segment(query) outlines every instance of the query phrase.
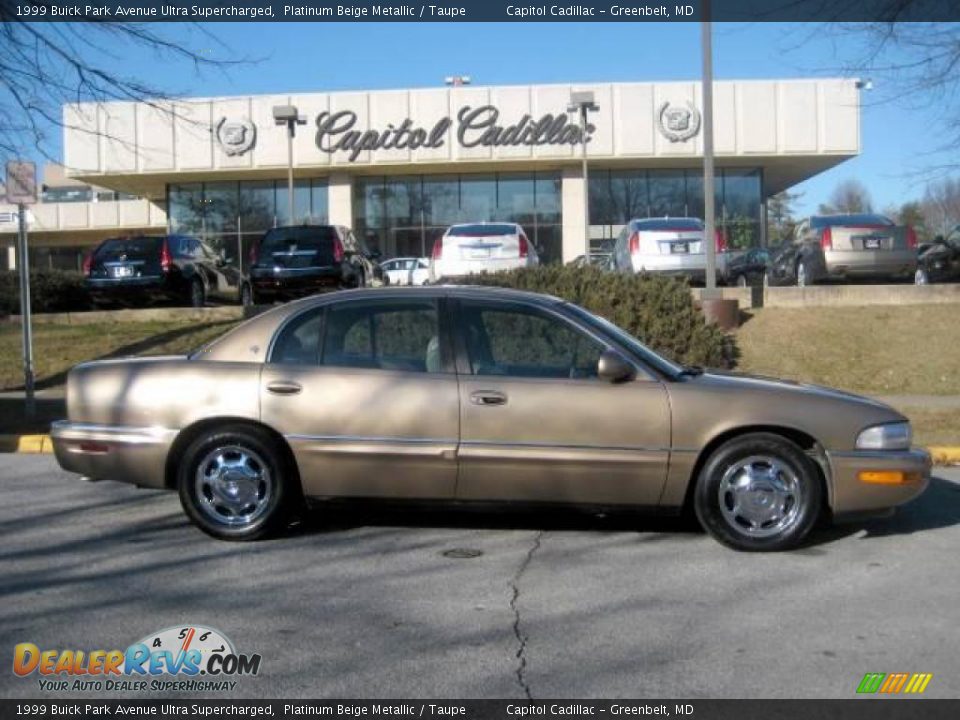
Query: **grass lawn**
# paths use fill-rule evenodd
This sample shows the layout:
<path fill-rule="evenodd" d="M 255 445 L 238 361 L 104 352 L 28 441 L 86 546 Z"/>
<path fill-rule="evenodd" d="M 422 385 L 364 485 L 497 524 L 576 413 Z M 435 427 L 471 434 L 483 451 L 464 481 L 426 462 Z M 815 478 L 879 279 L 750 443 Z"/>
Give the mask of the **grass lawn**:
<path fill-rule="evenodd" d="M 67 371 L 74 365 L 86 360 L 131 355 L 154 355 L 187 353 L 232 328 L 237 322 L 228 321 L 215 323 L 175 322 L 111 323 L 83 325 L 62 325 L 36 324 L 33 329 L 33 339 L 35 374 L 38 390 L 64 385 Z M 0 390 L 23 389 L 21 325 L 12 323 L 0 323 Z"/>
<path fill-rule="evenodd" d="M 955 304 L 940 305 L 785 309 L 775 308 L 756 310 L 735 334 L 741 354 L 736 370 L 816 383 L 868 395 L 922 394 L 927 395 L 960 395 L 960 309 Z"/>

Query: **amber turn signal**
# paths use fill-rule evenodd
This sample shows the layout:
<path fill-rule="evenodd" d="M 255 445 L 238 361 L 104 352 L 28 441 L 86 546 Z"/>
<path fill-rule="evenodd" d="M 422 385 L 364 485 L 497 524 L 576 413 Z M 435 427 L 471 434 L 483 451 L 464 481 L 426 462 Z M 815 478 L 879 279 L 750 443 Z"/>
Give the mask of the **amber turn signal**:
<path fill-rule="evenodd" d="M 861 482 L 876 484 L 895 485 L 915 483 L 921 481 L 921 473 L 917 472 L 911 472 L 884 470 L 859 471 L 858 478 Z"/>

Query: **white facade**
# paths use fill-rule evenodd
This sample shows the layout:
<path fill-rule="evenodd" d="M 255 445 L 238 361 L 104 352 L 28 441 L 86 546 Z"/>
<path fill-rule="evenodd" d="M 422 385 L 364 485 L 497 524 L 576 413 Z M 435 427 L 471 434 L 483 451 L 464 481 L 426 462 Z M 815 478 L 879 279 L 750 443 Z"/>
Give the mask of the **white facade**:
<path fill-rule="evenodd" d="M 329 221 L 352 226 L 354 210 L 353 180 L 356 176 L 527 171 L 552 171 L 562 175 L 563 259 L 583 252 L 584 217 L 579 134 L 566 113 L 572 91 L 592 91 L 598 111 L 591 113 L 587 146 L 590 168 L 696 168 L 701 162 L 703 138 L 700 126 L 701 90 L 699 82 L 673 82 L 444 88 L 193 99 L 158 108 L 136 103 L 84 104 L 64 107 L 66 167 L 70 176 L 102 187 L 139 195 L 158 205 L 156 212 L 147 211 L 147 227 L 162 217 L 168 183 L 284 178 L 288 160 L 286 130 L 273 122 L 273 106 L 294 104 L 308 123 L 297 128 L 292 161 L 297 178 L 325 178 L 328 184 Z M 764 197 L 791 186 L 860 152 L 860 98 L 854 80 L 718 81 L 714 87 L 715 149 L 718 167 L 762 167 Z M 90 226 L 114 221 L 89 211 L 85 222 Z M 59 212 L 56 227 L 69 228 Z M 123 227 L 122 213 L 117 211 L 117 227 Z"/>

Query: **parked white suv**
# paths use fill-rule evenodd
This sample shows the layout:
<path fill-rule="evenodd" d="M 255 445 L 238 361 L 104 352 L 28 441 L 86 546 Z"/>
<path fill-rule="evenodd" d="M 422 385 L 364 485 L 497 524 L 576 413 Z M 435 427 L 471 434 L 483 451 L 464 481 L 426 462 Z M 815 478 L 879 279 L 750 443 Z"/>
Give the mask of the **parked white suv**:
<path fill-rule="evenodd" d="M 380 265 L 391 286 L 406 285 L 425 285 L 429 278 L 429 258 L 399 257 L 381 262 Z"/>
<path fill-rule="evenodd" d="M 613 265 L 616 270 L 634 273 L 644 272 L 687 276 L 692 280 L 703 281 L 706 274 L 706 251 L 703 222 L 696 218 L 668 218 L 632 219 L 624 228 L 617 239 L 613 255 Z M 718 230 L 713 240 L 716 244 L 716 271 L 719 278 L 726 277 L 727 251 L 724 235 Z"/>
<path fill-rule="evenodd" d="M 528 239 L 522 227 L 515 223 L 491 222 L 452 225 L 434 242 L 429 272 L 431 282 L 483 272 L 493 272 L 540 265 L 535 247 Z"/>

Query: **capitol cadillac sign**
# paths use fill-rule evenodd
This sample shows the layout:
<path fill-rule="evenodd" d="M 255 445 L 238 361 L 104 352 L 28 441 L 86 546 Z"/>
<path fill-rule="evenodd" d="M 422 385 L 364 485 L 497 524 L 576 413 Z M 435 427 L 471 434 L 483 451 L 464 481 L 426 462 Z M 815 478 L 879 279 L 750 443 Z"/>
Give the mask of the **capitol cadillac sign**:
<path fill-rule="evenodd" d="M 444 116 L 430 127 L 417 126 L 409 117 L 398 124 L 389 124 L 380 129 L 356 129 L 358 115 L 350 109 L 333 113 L 323 112 L 316 117 L 316 145 L 321 151 L 331 154 L 345 152 L 352 163 L 362 152 L 389 149 L 439 148 L 444 145 L 447 132 L 454 127 L 457 142 L 465 148 L 502 146 L 577 145 L 584 141 L 588 142 L 596 127 L 587 123 L 585 139 L 579 125 L 571 122 L 566 115 L 546 113 L 537 119 L 526 113 L 515 123 L 505 125 L 501 122 L 499 109 L 492 105 L 474 106 L 463 106 L 454 118 Z"/>

